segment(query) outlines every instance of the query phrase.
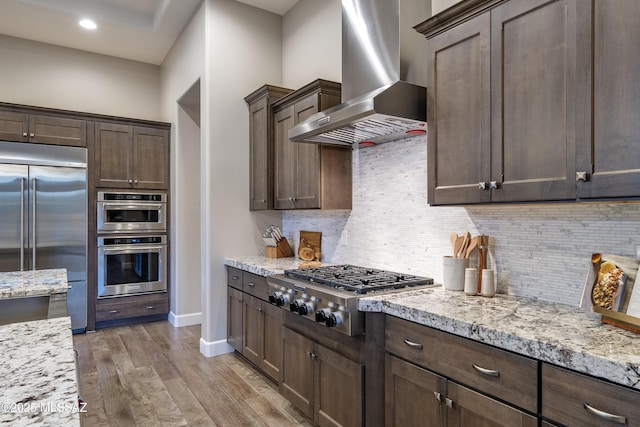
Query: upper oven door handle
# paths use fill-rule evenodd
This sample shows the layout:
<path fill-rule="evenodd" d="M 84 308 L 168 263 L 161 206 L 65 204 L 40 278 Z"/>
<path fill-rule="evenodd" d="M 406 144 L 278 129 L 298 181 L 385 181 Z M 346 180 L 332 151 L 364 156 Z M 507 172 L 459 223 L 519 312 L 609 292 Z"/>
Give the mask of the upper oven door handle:
<path fill-rule="evenodd" d="M 146 253 L 157 252 L 162 250 L 166 248 L 166 246 L 148 246 L 126 245 L 122 245 L 117 248 L 115 247 L 100 247 L 101 251 L 106 255 L 111 254 L 117 254 L 140 253 Z"/>
<path fill-rule="evenodd" d="M 146 210 L 154 208 L 157 209 L 162 209 L 164 205 L 163 204 L 141 203 L 131 204 L 133 203 L 102 203 L 103 210 L 111 209 L 126 210 Z"/>

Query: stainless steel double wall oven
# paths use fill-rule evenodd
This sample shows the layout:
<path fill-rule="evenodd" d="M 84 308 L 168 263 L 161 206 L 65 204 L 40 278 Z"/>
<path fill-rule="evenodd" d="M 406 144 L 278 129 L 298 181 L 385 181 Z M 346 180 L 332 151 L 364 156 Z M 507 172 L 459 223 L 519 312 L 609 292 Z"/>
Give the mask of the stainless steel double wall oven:
<path fill-rule="evenodd" d="M 166 193 L 112 192 L 99 192 L 97 202 L 98 298 L 108 298 L 167 291 L 167 267 L 166 218 L 167 198 Z"/>

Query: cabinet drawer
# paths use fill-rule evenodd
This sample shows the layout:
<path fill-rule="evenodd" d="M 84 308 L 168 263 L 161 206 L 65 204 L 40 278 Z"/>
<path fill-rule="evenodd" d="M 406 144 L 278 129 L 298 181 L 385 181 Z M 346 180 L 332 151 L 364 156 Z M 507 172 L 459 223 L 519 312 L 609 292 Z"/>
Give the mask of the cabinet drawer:
<path fill-rule="evenodd" d="M 268 292 L 269 288 L 265 277 L 246 272 L 244 272 L 243 277 L 243 291 L 258 298 L 262 300 L 268 300 Z"/>
<path fill-rule="evenodd" d="M 387 351 L 454 380 L 532 412 L 537 412 L 538 372 L 538 362 L 534 360 L 447 333 L 393 317 L 388 316 L 385 330 Z"/>
<path fill-rule="evenodd" d="M 241 291 L 243 287 L 242 282 L 242 278 L 243 274 L 242 270 L 232 267 L 227 267 L 228 285 Z"/>
<path fill-rule="evenodd" d="M 143 300 L 130 302 L 124 301 L 116 301 L 105 304 L 96 305 L 96 321 L 101 321 L 136 317 L 167 313 L 168 311 L 168 300 L 166 297 Z"/>
<path fill-rule="evenodd" d="M 640 391 L 636 391 L 550 365 L 542 363 L 542 415 L 546 418 L 567 425 L 592 426 L 617 425 L 640 426 Z M 591 410 L 587 409 L 585 404 L 590 406 Z"/>

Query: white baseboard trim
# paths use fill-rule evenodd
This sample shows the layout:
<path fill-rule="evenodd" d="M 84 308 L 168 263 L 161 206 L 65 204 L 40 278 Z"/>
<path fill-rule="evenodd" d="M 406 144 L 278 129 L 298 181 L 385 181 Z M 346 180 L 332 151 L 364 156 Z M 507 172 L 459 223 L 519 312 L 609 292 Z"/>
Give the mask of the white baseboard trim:
<path fill-rule="evenodd" d="M 200 352 L 206 357 L 211 357 L 219 355 L 233 352 L 235 350 L 227 343 L 226 339 L 212 342 L 205 341 L 201 336 L 200 341 Z"/>
<path fill-rule="evenodd" d="M 200 313 L 194 313 L 182 315 L 177 315 L 173 312 L 169 312 L 168 321 L 175 327 L 179 327 L 196 325 L 201 324 L 202 314 Z"/>

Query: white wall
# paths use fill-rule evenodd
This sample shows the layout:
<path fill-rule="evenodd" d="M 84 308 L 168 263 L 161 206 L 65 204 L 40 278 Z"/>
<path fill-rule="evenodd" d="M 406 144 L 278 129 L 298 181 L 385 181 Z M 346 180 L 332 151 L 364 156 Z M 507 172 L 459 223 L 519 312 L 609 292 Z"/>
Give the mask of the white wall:
<path fill-rule="evenodd" d="M 204 97 L 202 106 L 203 122 L 203 141 L 201 161 L 202 180 L 201 186 L 203 225 L 201 232 L 202 239 L 203 285 L 203 313 L 201 351 L 208 356 L 229 350 L 226 340 L 226 272 L 223 262 L 225 256 L 265 253 L 260 236 L 266 224 L 272 221 L 280 222 L 280 215 L 272 213 L 250 213 L 249 208 L 249 116 L 244 97 L 266 83 L 280 85 L 282 76 L 282 20 L 280 16 L 231 0 L 206 0 Z"/>
<path fill-rule="evenodd" d="M 160 68 L 156 66 L 27 40 L 0 35 L 0 101 L 21 104 L 152 120 L 161 120 L 160 107 Z"/>
<path fill-rule="evenodd" d="M 450 7 L 455 4 L 460 2 L 462 0 L 431 0 L 432 2 L 432 15 L 435 15 Z"/>
<path fill-rule="evenodd" d="M 200 323 L 202 309 L 201 286 L 201 241 L 200 237 L 201 207 L 200 201 L 201 177 L 200 163 L 202 140 L 201 118 L 191 116 L 198 113 L 204 88 L 199 83 L 204 76 L 205 28 L 205 9 L 202 5 L 182 33 L 163 62 L 161 69 L 162 112 L 164 120 L 172 122 L 171 151 L 171 195 L 171 294 L 170 321 L 177 326 L 181 326 Z"/>
<path fill-rule="evenodd" d="M 283 86 L 295 89 L 299 88 L 316 79 L 320 78 L 332 81 L 341 82 L 341 65 L 342 61 L 341 52 L 341 0 L 301 0 L 283 17 Z"/>

